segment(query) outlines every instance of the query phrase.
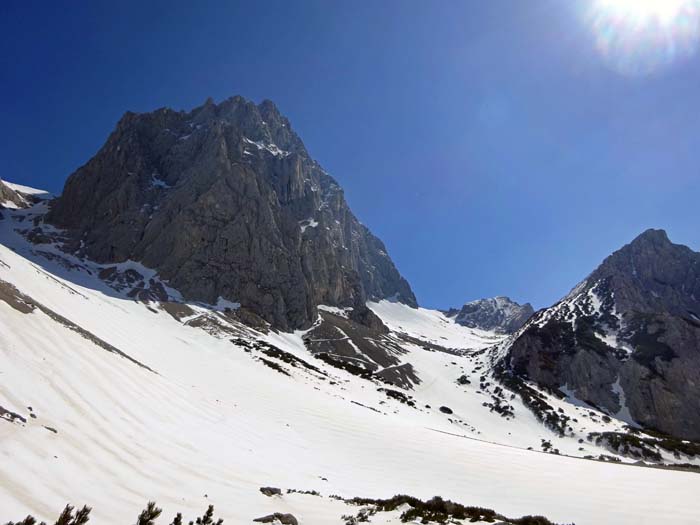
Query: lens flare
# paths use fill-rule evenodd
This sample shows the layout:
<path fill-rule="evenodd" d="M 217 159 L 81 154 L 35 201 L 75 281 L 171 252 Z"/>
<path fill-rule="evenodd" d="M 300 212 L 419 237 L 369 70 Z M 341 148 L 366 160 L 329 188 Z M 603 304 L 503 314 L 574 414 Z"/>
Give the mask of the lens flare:
<path fill-rule="evenodd" d="M 597 47 L 608 65 L 622 74 L 635 76 L 651 74 L 679 61 L 692 57 L 697 50 L 700 42 L 700 0 L 593 0 L 587 14 L 591 26 L 594 32 Z"/>

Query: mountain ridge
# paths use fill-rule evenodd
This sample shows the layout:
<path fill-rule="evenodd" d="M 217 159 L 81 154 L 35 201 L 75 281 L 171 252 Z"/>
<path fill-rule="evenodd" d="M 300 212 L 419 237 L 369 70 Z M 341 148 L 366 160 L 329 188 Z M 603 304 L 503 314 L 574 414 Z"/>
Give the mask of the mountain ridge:
<path fill-rule="evenodd" d="M 515 375 L 550 388 L 565 390 L 592 406 L 601 407 L 614 416 L 623 415 L 632 424 L 685 439 L 700 440 L 700 403 L 695 385 L 700 384 L 700 301 L 700 254 L 685 246 L 671 243 L 664 230 L 646 231 L 608 257 L 586 278 L 558 303 L 537 313 L 514 337 L 506 350 L 504 362 Z"/>

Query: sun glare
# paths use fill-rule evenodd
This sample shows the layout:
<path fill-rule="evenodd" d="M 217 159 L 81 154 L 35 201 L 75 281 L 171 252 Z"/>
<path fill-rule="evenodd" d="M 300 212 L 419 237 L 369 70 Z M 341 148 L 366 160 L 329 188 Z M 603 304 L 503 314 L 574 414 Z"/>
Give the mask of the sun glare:
<path fill-rule="evenodd" d="M 607 10 L 612 14 L 621 17 L 627 17 L 643 23 L 655 21 L 662 25 L 668 25 L 685 9 L 686 5 L 690 3 L 686 0 L 597 0 L 598 9 Z"/>
<path fill-rule="evenodd" d="M 597 47 L 609 65 L 622 74 L 641 75 L 652 73 L 682 59 L 687 59 L 696 52 L 700 38 L 700 0 L 593 0 L 588 15 L 596 39 Z"/>

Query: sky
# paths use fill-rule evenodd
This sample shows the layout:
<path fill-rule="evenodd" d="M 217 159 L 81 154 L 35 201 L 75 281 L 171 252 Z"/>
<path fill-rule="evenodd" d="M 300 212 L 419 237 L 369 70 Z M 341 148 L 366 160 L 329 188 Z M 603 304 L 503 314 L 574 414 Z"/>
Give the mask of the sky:
<path fill-rule="evenodd" d="M 389 253 L 424 307 L 449 308 L 482 297 L 506 295 L 539 308 L 551 305 L 594 269 L 604 257 L 650 227 L 666 229 L 672 241 L 700 248 L 700 57 L 692 54 L 649 67 L 605 54 L 591 18 L 592 0 L 337 1 L 195 2 L 184 1 L 60 2 L 14 2 L 0 2 L 0 178 L 60 193 L 66 177 L 96 153 L 124 111 L 148 111 L 158 108 L 191 109 L 211 95 L 217 102 L 236 94 L 258 101 L 271 98 L 290 121 L 312 155 L 339 181 L 356 216 L 386 243 Z"/>

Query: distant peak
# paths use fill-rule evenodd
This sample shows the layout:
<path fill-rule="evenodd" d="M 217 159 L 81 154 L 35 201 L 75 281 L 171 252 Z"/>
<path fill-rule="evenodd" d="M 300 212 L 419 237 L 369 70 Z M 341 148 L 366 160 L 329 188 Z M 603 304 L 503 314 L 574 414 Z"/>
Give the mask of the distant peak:
<path fill-rule="evenodd" d="M 507 296 L 500 295 L 494 297 L 488 298 L 484 298 L 478 299 L 465 303 L 465 305 L 480 304 L 484 303 L 501 304 L 505 304 L 518 306 L 526 306 L 530 303 L 521 304 Z"/>
<path fill-rule="evenodd" d="M 456 323 L 472 328 L 476 328 L 504 333 L 512 333 L 524 325 L 534 312 L 530 303 L 520 304 L 505 296 L 496 296 L 498 297 L 480 299 L 466 303 L 459 309 L 453 309 L 448 312 L 449 317 L 454 317 Z"/>

